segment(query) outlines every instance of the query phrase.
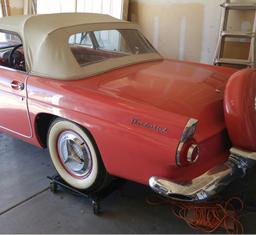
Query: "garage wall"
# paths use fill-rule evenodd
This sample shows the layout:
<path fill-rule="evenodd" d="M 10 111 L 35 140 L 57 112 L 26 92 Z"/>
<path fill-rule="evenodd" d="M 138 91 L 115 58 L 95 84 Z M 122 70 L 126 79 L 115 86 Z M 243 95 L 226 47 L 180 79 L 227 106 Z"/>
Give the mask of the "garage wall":
<path fill-rule="evenodd" d="M 24 0 L 10 0 L 9 3 L 10 15 L 22 15 L 24 10 Z"/>
<path fill-rule="evenodd" d="M 214 58 L 219 31 L 222 9 L 219 5 L 225 1 L 223 0 L 131 0 L 129 11 L 129 19 L 134 22 L 139 24 L 144 33 L 158 50 L 167 58 L 172 58 L 184 60 L 188 60 L 206 63 L 212 63 Z M 245 31 L 246 29 L 251 27 L 248 18 L 248 13 L 242 14 L 236 12 L 230 16 L 231 21 L 229 24 L 229 29 L 236 29 Z M 256 2 L 255 0 L 240 0 L 240 2 Z M 229 53 L 233 50 L 235 45 L 228 47 Z M 243 48 L 241 48 L 241 52 L 243 52 Z"/>

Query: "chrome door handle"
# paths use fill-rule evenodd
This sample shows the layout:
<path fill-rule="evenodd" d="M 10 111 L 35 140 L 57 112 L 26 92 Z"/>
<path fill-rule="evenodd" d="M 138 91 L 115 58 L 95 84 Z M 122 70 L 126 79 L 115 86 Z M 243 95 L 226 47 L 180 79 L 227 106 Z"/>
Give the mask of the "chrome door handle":
<path fill-rule="evenodd" d="M 25 86 L 24 83 L 17 81 L 12 81 L 11 86 L 12 89 L 17 90 L 24 90 Z"/>

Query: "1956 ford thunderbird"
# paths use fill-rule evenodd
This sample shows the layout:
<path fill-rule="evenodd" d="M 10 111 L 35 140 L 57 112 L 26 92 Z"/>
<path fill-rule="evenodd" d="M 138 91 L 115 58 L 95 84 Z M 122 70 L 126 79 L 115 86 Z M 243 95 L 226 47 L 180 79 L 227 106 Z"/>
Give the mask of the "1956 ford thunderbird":
<path fill-rule="evenodd" d="M 179 200 L 198 201 L 209 199 L 236 178 L 244 176 L 249 168 L 254 167 L 256 155 L 256 71 L 251 69 L 240 70 L 180 61 L 163 59 L 142 34 L 137 26 L 129 22 L 121 21 L 106 15 L 78 13 L 67 13 L 46 15 L 6 17 L 0 20 L 0 131 L 8 134 L 40 147 L 48 147 L 52 161 L 57 171 L 66 182 L 75 188 L 91 191 L 98 190 L 106 185 L 110 176 L 116 176 L 148 185 L 155 191 L 161 195 Z"/>

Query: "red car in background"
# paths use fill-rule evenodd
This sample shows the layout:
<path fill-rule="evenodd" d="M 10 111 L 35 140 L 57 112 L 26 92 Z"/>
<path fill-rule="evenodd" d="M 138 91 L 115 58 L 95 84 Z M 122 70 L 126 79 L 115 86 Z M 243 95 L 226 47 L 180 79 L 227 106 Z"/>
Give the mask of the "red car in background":
<path fill-rule="evenodd" d="M 161 195 L 179 200 L 200 201 L 209 199 L 225 186 L 238 177 L 245 175 L 247 170 L 255 164 L 256 156 L 256 70 L 249 69 L 238 71 L 234 69 L 173 60 L 163 59 L 142 34 L 137 26 L 129 22 L 121 21 L 106 15 L 79 13 L 66 13 L 46 15 L 6 17 L 0 20 L 0 131 L 6 133 L 42 148 L 48 147 L 54 166 L 62 178 L 69 184 L 78 189 L 90 191 L 98 190 L 106 185 L 110 176 L 116 176 L 148 185 L 155 191 Z"/>

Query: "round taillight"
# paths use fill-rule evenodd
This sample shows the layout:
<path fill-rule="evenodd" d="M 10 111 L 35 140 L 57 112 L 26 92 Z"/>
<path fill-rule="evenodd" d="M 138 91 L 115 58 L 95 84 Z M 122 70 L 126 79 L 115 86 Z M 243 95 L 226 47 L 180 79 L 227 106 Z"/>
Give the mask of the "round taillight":
<path fill-rule="evenodd" d="M 199 148 L 198 144 L 196 144 L 195 140 L 191 139 L 181 145 L 179 145 L 178 154 L 178 160 L 179 158 L 178 166 L 184 167 L 196 163 L 199 158 Z"/>
<path fill-rule="evenodd" d="M 187 154 L 187 161 L 192 164 L 193 163 L 194 163 L 198 160 L 199 156 L 199 146 L 196 144 L 192 144 L 189 148 Z"/>

